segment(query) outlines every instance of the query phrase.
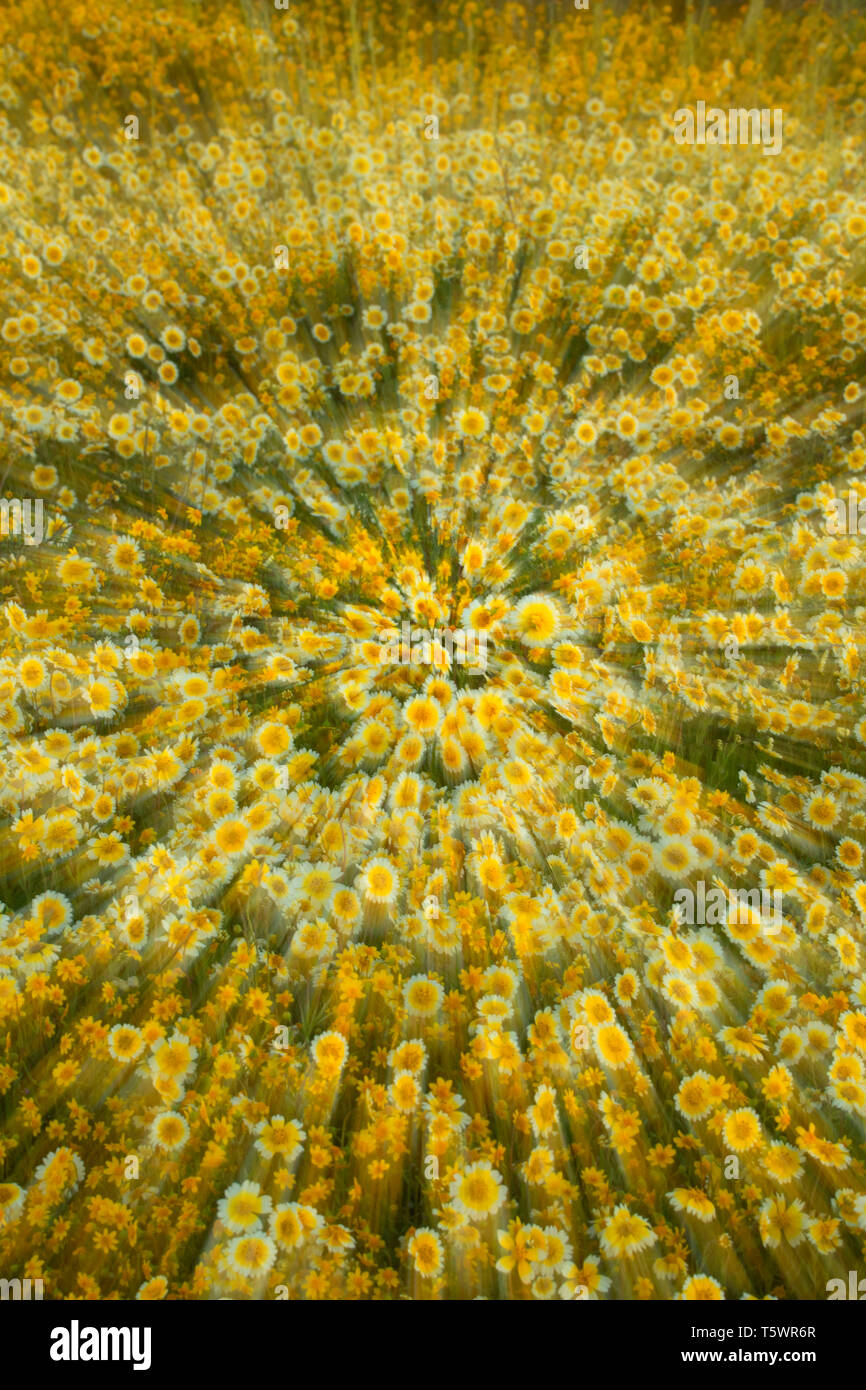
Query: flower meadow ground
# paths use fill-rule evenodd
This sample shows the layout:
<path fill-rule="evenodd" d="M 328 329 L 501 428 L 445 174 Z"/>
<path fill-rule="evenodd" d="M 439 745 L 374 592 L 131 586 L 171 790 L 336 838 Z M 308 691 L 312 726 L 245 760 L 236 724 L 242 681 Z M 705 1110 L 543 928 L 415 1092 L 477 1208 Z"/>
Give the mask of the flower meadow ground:
<path fill-rule="evenodd" d="M 386 0 L 56 5 L 20 0 L 0 9 L 0 520 L 0 1104 L 0 1274 L 42 1280 L 49 1299 L 822 1299 L 866 1254 L 866 710 L 863 699 L 866 598 L 864 367 L 866 336 L 866 16 L 768 5 L 676 20 L 665 8 Z M 697 103 L 780 112 L 783 146 L 679 144 L 674 113 Z M 484 634 L 486 662 L 461 664 L 439 639 L 393 660 L 403 627 Z"/>

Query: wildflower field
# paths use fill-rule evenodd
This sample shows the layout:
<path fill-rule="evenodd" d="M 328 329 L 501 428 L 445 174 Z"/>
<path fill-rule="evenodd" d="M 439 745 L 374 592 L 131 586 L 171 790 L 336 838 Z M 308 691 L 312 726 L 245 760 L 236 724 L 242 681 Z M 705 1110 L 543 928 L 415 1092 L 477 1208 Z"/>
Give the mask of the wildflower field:
<path fill-rule="evenodd" d="M 0 1275 L 43 1280 L 48 1299 L 819 1299 L 866 1264 L 866 505 L 866 396 L 866 14 L 859 5 L 685 7 L 449 0 L 156 0 L 16 1 L 0 12 Z M 783 113 L 783 146 L 678 143 L 674 113 L 697 103 Z M 485 664 L 460 664 L 440 636 L 460 630 L 484 635 Z M 407 623 L 421 650 L 392 659 Z"/>

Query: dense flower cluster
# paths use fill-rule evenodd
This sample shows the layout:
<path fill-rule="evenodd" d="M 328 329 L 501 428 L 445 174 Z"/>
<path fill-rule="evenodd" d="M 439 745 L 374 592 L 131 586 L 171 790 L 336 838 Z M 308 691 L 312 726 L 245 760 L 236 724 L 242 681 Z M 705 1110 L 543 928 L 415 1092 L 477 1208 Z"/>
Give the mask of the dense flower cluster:
<path fill-rule="evenodd" d="M 827 508 L 863 487 L 866 197 L 862 174 L 866 23 L 761 11 L 696 30 L 650 9 L 620 17 L 525 5 L 386 3 L 164 5 L 148 14 L 103 0 L 64 6 L 47 30 L 33 0 L 0 11 L 6 79 L 0 89 L 0 423 L 4 497 L 42 501 L 43 539 L 0 538 L 0 1099 L 0 1268 L 73 1298 L 813 1298 L 862 1263 L 866 1233 L 866 711 L 863 700 L 866 540 L 828 529 Z M 682 148 L 672 138 L 674 110 L 700 97 L 785 110 L 784 148 Z M 781 894 L 785 913 L 771 933 L 758 913 L 688 926 L 673 908 L 675 891 L 697 885 Z M 457 664 L 438 646 L 422 664 L 383 660 L 382 638 L 406 624 L 486 634 L 486 668 Z"/>

